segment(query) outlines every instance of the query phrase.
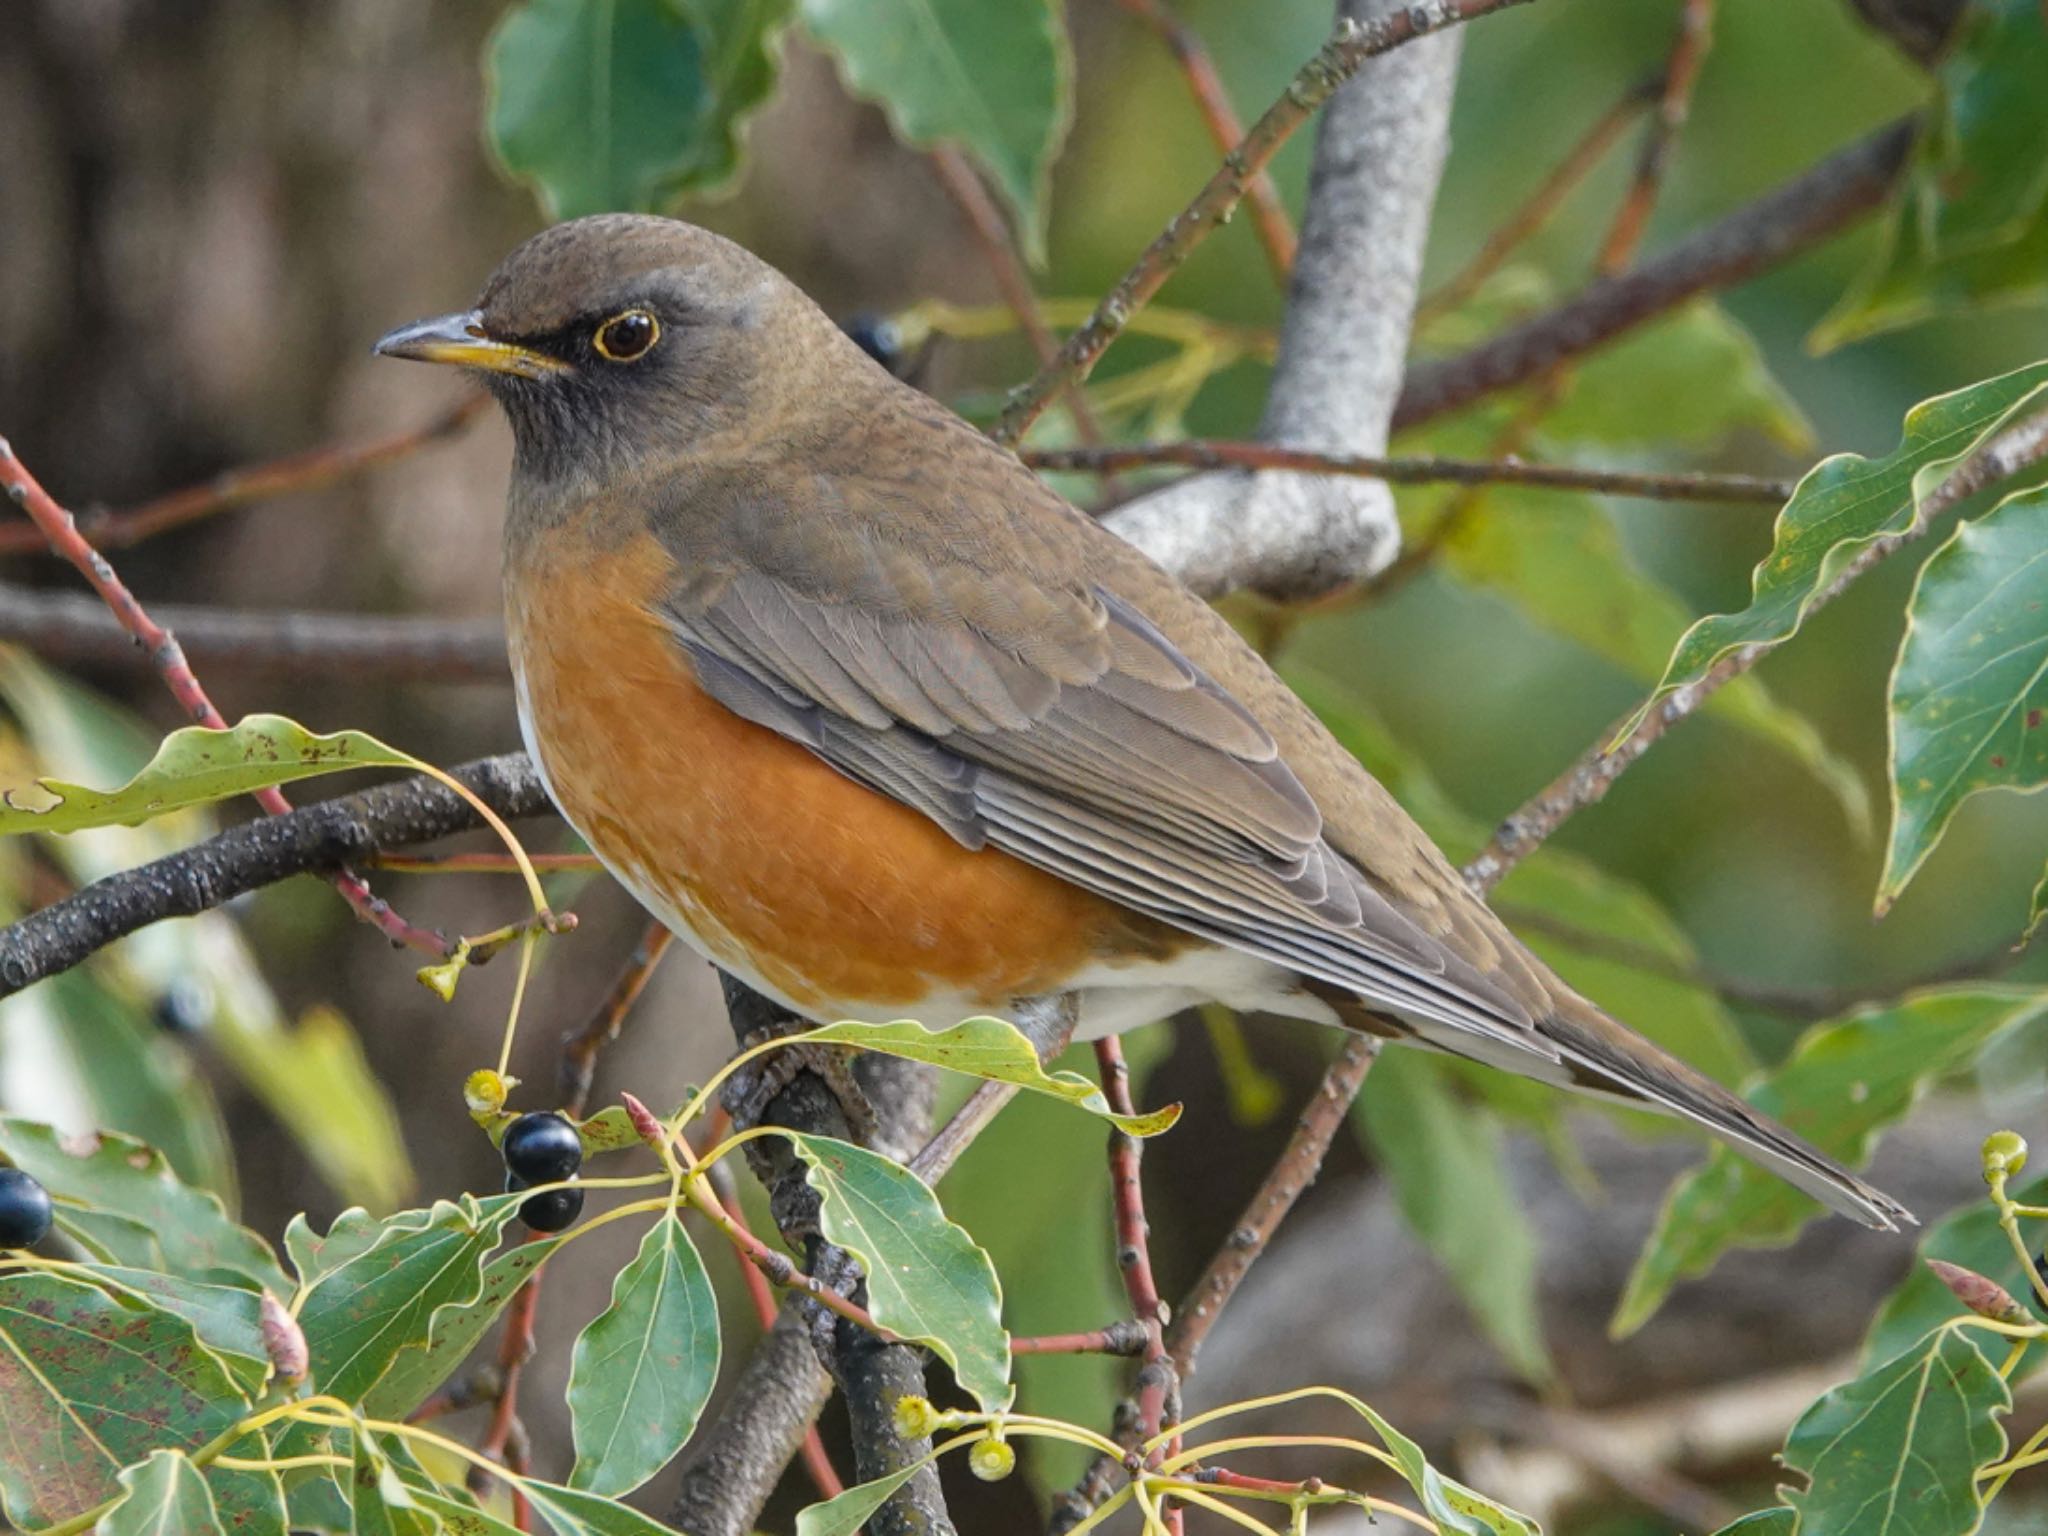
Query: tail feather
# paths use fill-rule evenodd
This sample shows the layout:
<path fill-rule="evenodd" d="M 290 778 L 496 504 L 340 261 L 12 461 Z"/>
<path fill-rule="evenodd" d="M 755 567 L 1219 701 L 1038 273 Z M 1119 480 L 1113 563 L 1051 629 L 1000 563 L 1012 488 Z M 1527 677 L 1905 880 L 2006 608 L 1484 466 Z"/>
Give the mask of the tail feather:
<path fill-rule="evenodd" d="M 1311 985 L 1349 1027 L 1388 1038 L 1405 1039 L 1575 1090 L 1688 1120 L 1837 1212 L 1871 1228 L 1892 1231 L 1918 1222 L 1909 1210 L 1691 1066 L 1612 1019 L 1559 983 L 1552 1012 L 1537 1023 L 1537 1032 L 1558 1051 L 1555 1061 L 1533 1049 L 1519 1054 L 1501 1046 L 1477 1054 L 1474 1034 L 1444 1029 L 1425 1020 L 1391 1017 L 1363 1000 Z"/>
<path fill-rule="evenodd" d="M 1906 1208 L 1700 1072 L 1612 1020 L 1574 995 L 1568 995 L 1565 1007 L 1539 1025 L 1540 1032 L 1558 1046 L 1561 1058 L 1573 1071 L 1572 1087 L 1658 1110 L 1698 1124 L 1734 1149 L 1834 1210 L 1869 1227 L 1891 1231 L 1918 1221 Z"/>

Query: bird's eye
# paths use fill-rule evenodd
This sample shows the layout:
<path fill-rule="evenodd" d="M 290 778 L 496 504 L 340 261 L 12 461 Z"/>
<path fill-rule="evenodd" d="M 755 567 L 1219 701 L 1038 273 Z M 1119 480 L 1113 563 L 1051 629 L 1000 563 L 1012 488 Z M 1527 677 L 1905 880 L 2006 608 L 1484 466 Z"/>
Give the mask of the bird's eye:
<path fill-rule="evenodd" d="M 595 333 L 594 345 L 601 356 L 615 362 L 633 361 L 646 353 L 659 337 L 660 328 L 653 315 L 642 309 L 628 309 L 606 320 Z"/>

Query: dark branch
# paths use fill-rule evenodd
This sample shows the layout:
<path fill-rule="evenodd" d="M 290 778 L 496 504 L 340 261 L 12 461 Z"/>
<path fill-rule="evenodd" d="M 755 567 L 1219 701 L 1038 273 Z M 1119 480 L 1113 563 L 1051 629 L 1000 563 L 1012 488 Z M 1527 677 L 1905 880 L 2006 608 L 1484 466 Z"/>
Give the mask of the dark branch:
<path fill-rule="evenodd" d="M 0 931 L 0 998 L 80 963 L 97 950 L 153 922 L 208 911 L 250 891 L 301 873 L 331 874 L 385 849 L 412 846 L 482 826 L 476 811 L 455 792 L 430 778 L 415 777 L 235 827 L 179 852 L 95 882 Z M 510 754 L 462 765 L 450 771 L 503 818 L 531 817 L 551 809 L 537 775 L 525 754 Z"/>
<path fill-rule="evenodd" d="M 1497 391 L 1528 382 L 1701 294 L 1733 286 L 1827 239 L 1880 205 L 1891 191 L 1915 135 L 1915 119 L 1903 118 L 1822 162 L 1783 186 L 1688 238 L 1666 254 L 1616 277 L 1597 281 L 1559 307 L 1500 334 L 1461 355 L 1412 367 L 1394 417 L 1395 429 L 1415 426 Z"/>

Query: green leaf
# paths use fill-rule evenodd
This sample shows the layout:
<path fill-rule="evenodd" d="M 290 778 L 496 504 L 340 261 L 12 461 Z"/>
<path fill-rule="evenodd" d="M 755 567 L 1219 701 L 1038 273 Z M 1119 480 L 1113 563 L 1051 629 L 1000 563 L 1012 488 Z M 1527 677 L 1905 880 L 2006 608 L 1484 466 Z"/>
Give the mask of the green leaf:
<path fill-rule="evenodd" d="M 225 1536 L 204 1476 L 181 1451 L 159 1449 L 139 1465 L 125 1468 L 117 1475 L 124 1492 L 121 1502 L 105 1513 L 95 1526 L 95 1536 Z"/>
<path fill-rule="evenodd" d="M 2037 0 L 1980 0 L 1964 9 L 1935 69 L 1940 92 L 1893 201 L 1882 243 L 1869 265 L 1814 333 L 1813 346 L 1822 350 L 1947 310 L 2043 297 L 2042 261 L 2048 246 L 2048 117 L 2041 107 L 2038 83 L 2048 71 L 2048 31 Z"/>
<path fill-rule="evenodd" d="M 1998 1212 L 1988 1199 L 1976 1198 L 1928 1229 L 1916 1248 L 1916 1260 L 1899 1286 L 1880 1304 L 1858 1355 L 1865 1372 L 1905 1351 L 1942 1324 L 1968 1313 L 1952 1291 L 1926 1267 L 1924 1259 L 1935 1258 L 1965 1267 L 2002 1285 L 2010 1294 L 2023 1300 L 2031 1296 L 2031 1280 L 1998 1222 Z M 2027 1205 L 2048 1202 L 2048 1176 L 2013 1189 L 2012 1198 Z M 2048 1362 L 2048 1356 L 2038 1347 L 2029 1350 L 2010 1379 L 2015 1384 Z"/>
<path fill-rule="evenodd" d="M 1130 1134 L 1143 1137 L 1159 1134 L 1176 1123 L 1181 1109 L 1176 1105 L 1142 1115 L 1126 1116 L 1111 1112 L 1094 1083 L 1072 1071 L 1045 1072 L 1029 1039 L 1011 1023 L 994 1017 L 975 1017 L 938 1031 L 911 1020 L 877 1024 L 844 1021 L 822 1026 L 797 1037 L 805 1044 L 840 1044 L 934 1065 L 986 1080 L 1007 1083 L 1086 1109 Z"/>
<path fill-rule="evenodd" d="M 1936 1081 L 1967 1066 L 1995 1036 L 2041 1014 L 2048 1001 L 2036 993 L 1989 987 L 1960 987 L 1915 993 L 1893 1005 L 1867 1008 L 1809 1030 L 1788 1059 L 1750 1088 L 1748 1101 L 1847 1165 L 1861 1166 L 1882 1129 L 1900 1120 Z M 1679 1280 L 1704 1273 L 1729 1247 L 1764 1248 L 1787 1245 L 1822 1208 L 1810 1196 L 1718 1144 L 1703 1165 L 1677 1179 L 1665 1202 L 1656 1227 L 1637 1260 L 1609 1329 L 1618 1338 L 1647 1322 Z"/>
<path fill-rule="evenodd" d="M 569 1483 L 575 1488 L 612 1496 L 626 1494 L 659 1472 L 687 1443 L 717 1380 L 721 1342 L 716 1303 L 708 1271 L 673 1210 L 664 1213 L 643 1239 L 637 1257 L 616 1275 L 610 1305 L 579 1336 L 573 1354 L 567 1393 L 576 1457 Z"/>
<path fill-rule="evenodd" d="M 1542 1536 L 1536 1523 L 1442 1474 L 1431 1465 L 1418 1444 L 1403 1434 L 1367 1403 L 1345 1392 L 1319 1387 L 1314 1394 L 1333 1398 L 1352 1409 L 1371 1426 L 1393 1457 L 1397 1467 L 1443 1536 Z"/>
<path fill-rule="evenodd" d="M 561 1236 L 529 1239 L 494 1256 L 483 1268 L 481 1286 L 475 1300 L 440 1305 L 430 1322 L 428 1340 L 423 1348 L 405 1348 L 362 1399 L 366 1415 L 389 1420 L 403 1419 L 437 1390 L 460 1366 L 521 1285 L 564 1240 Z"/>
<path fill-rule="evenodd" d="M 1798 1525 L 1797 1511 L 1785 1506 L 1777 1506 L 1744 1515 L 1720 1529 L 1714 1536 L 1796 1536 Z"/>
<path fill-rule="evenodd" d="M 1537 1307 L 1537 1242 L 1508 1177 L 1503 1138 L 1497 1120 L 1482 1107 L 1458 1101 L 1439 1062 L 1415 1050 L 1385 1050 L 1368 1076 L 1355 1115 L 1410 1224 L 1449 1275 L 1469 1309 L 1511 1367 L 1528 1379 L 1543 1383 L 1554 1376 Z"/>
<path fill-rule="evenodd" d="M 858 1536 L 868 1521 L 895 1493 L 933 1459 L 928 1456 L 882 1477 L 850 1487 L 830 1499 L 807 1507 L 798 1513 L 796 1536 Z"/>
<path fill-rule="evenodd" d="M 419 1501 L 405 1484 L 371 1432 L 358 1423 L 351 1431 L 352 1453 L 350 1492 L 353 1536 L 434 1536 L 442 1524 L 437 1514 Z"/>
<path fill-rule="evenodd" d="M 372 1246 L 384 1234 L 386 1222 L 357 1207 L 343 1211 L 333 1220 L 326 1234 L 317 1233 L 304 1213 L 295 1214 L 287 1224 L 283 1246 L 303 1285 L 310 1287 Z"/>
<path fill-rule="evenodd" d="M 0 1276 L 0 1439 L 9 1449 L 0 1459 L 0 1486 L 9 1519 L 22 1528 L 68 1520 L 117 1495 L 119 1471 L 160 1449 L 196 1449 L 236 1422 L 248 1406 L 244 1395 L 217 1358 L 201 1346 L 191 1324 L 169 1311 L 46 1272 Z"/>
<path fill-rule="evenodd" d="M 821 1227 L 826 1238 L 858 1258 L 867 1275 L 868 1310 L 878 1324 L 902 1336 L 927 1343 L 952 1368 L 959 1385 L 987 1411 L 1001 1410 L 1010 1398 L 1010 1339 L 1001 1322 L 1001 1284 L 987 1255 L 962 1228 L 948 1220 L 931 1190 L 906 1168 L 881 1155 L 836 1139 L 782 1130 L 808 1168 L 807 1180 L 821 1195 Z"/>
<path fill-rule="evenodd" d="M 0 795 L 0 836 L 32 832 L 63 833 L 113 824 L 132 825 L 178 810 L 273 785 L 364 767 L 420 767 L 418 760 L 358 731 L 346 730 L 320 736 L 281 715 L 252 715 L 224 731 L 192 726 L 169 734 L 147 766 L 121 788 L 106 792 L 45 777 Z"/>
<path fill-rule="evenodd" d="M 1980 520 L 1962 523 L 1921 568 L 1908 608 L 1908 627 L 1891 677 L 1889 707 L 1894 815 L 1885 869 L 1878 888 L 1877 910 L 1884 913 L 1936 845 L 1962 801 L 1986 789 L 2038 790 L 2048 778 L 2048 653 L 2048 489 L 2013 495 Z"/>
<path fill-rule="evenodd" d="M 161 1153 L 129 1137 L 110 1134 L 65 1139 L 49 1126 L 0 1115 L 0 1155 L 41 1182 L 54 1198 L 57 1226 L 98 1258 L 138 1268 L 164 1270 L 189 1279 L 212 1281 L 224 1273 L 285 1296 L 292 1290 L 268 1247 L 254 1233 L 230 1220 L 217 1197 L 179 1182 Z"/>
<path fill-rule="evenodd" d="M 551 220 L 617 210 L 658 212 L 684 193 L 720 188 L 739 170 L 743 122 L 773 91 L 780 31 L 788 19 L 790 0 L 524 0 L 506 11 L 485 48 L 487 138 L 507 172 L 531 185 Z"/>
<path fill-rule="evenodd" d="M 431 1209 L 404 1212 L 383 1223 L 374 1241 L 327 1271 L 308 1292 L 297 1314 L 309 1346 L 311 1382 L 321 1392 L 357 1403 L 377 1384 L 404 1350 L 427 1349 L 433 1321 L 442 1308 L 471 1305 L 481 1293 L 483 1261 L 499 1243 L 504 1228 L 516 1215 L 520 1202 L 517 1196 L 495 1196 L 481 1201 L 465 1196 L 460 1203 L 438 1201 Z"/>
<path fill-rule="evenodd" d="M 529 1478 L 520 1483 L 534 1509 L 559 1536 L 676 1536 L 675 1532 L 628 1507 L 602 1496 Z"/>
<path fill-rule="evenodd" d="M 238 1287 L 207 1284 L 156 1271 L 107 1265 L 93 1265 L 77 1273 L 91 1278 L 112 1294 L 132 1293 L 191 1322 L 200 1340 L 244 1386 L 253 1391 L 260 1388 L 272 1367 L 260 1326 L 261 1294 Z"/>
<path fill-rule="evenodd" d="M 1542 421 L 1542 436 L 1553 440 L 1667 452 L 1675 446 L 1714 446 L 1738 429 L 1757 430 L 1789 450 L 1803 450 L 1811 441 L 1812 431 L 1798 405 L 1772 375 L 1754 336 L 1717 304 L 1701 299 L 1592 353 L 1579 368 L 1566 399 Z"/>
<path fill-rule="evenodd" d="M 1881 461 L 1844 453 L 1824 460 L 1803 477 L 1775 523 L 1773 550 L 1755 570 L 1751 605 L 1739 613 L 1704 617 L 1686 632 L 1637 720 L 1668 692 L 1698 682 L 1716 662 L 1741 646 L 1782 642 L 1796 631 L 1811 601 L 1856 553 L 1878 538 L 1911 527 L 1923 497 L 1954 467 L 2038 397 L 2048 382 L 2048 364 L 2039 364 L 1923 402 L 1907 413 L 1900 447 Z"/>
<path fill-rule="evenodd" d="M 1782 1490 L 1797 1513 L 1800 1536 L 1971 1536 L 1984 1514 L 1975 1474 L 2004 1455 L 2007 1437 L 1999 1420 L 2011 1407 L 2011 1392 L 1976 1345 L 1956 1329 L 1936 1333 L 1895 1359 L 1820 1398 L 1793 1427 L 1781 1459 L 1810 1480 L 1806 1491 Z"/>
<path fill-rule="evenodd" d="M 836 55 L 851 92 L 882 105 L 899 139 L 924 150 L 955 142 L 976 160 L 1014 211 L 1029 259 L 1043 263 L 1050 169 L 1071 121 L 1073 64 L 1058 4 L 1045 0 L 797 0 L 799 19 L 820 45 Z"/>

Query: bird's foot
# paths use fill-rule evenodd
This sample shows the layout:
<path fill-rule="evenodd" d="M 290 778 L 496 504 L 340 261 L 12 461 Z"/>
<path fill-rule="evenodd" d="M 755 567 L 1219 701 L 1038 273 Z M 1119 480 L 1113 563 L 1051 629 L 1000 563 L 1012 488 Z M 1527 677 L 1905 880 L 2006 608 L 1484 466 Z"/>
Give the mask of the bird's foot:
<path fill-rule="evenodd" d="M 744 1044 L 748 1049 L 772 1039 L 787 1039 L 788 1043 L 737 1071 L 724 1090 L 723 1101 L 736 1126 L 747 1127 L 758 1124 L 772 1102 L 804 1072 L 810 1072 L 824 1083 L 844 1111 L 852 1140 L 863 1146 L 873 1145 L 881 1132 L 878 1114 L 853 1070 L 853 1054 L 846 1047 L 806 1043 L 802 1037 L 807 1028 L 793 1020 L 761 1027 L 747 1033 Z"/>

